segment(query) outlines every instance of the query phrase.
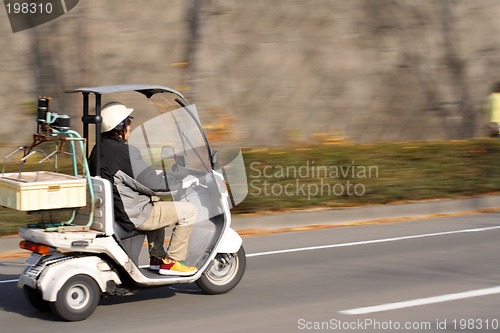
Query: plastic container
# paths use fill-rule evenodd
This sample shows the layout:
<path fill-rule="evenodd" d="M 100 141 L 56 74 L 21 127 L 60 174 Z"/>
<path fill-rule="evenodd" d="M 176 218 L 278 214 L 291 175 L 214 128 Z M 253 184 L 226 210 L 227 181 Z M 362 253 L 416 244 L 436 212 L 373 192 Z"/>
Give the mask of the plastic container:
<path fill-rule="evenodd" d="M 0 206 L 6 207 L 22 211 L 31 211 L 55 209 L 82 207 L 86 205 L 86 179 L 59 173 L 44 171 L 34 172 L 8 173 L 0 174 Z"/>

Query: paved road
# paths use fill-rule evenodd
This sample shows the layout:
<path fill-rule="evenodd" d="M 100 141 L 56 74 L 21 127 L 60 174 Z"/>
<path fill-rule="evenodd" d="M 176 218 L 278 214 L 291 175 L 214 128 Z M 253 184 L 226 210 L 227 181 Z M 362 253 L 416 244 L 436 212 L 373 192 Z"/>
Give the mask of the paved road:
<path fill-rule="evenodd" d="M 24 300 L 20 291 L 12 281 L 23 268 L 19 261 L 0 261 L 0 281 L 8 281 L 0 284 L 0 320 L 3 332 L 104 332 L 110 330 L 121 332 L 175 331 L 194 332 L 297 332 L 305 331 L 372 332 L 404 331 L 427 332 L 500 332 L 500 258 L 499 254 L 500 214 L 484 214 L 458 217 L 296 232 L 244 239 L 248 260 L 246 275 L 238 287 L 226 295 L 210 296 L 201 294 L 194 284 L 148 290 L 131 297 L 113 297 L 104 299 L 93 315 L 85 321 L 76 323 L 59 322 L 52 314 L 42 314 L 32 309 Z"/>

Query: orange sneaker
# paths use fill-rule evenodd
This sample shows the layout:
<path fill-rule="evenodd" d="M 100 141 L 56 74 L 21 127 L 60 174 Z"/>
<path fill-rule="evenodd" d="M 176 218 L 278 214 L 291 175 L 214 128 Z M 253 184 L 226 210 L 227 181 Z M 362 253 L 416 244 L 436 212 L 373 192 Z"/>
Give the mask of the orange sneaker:
<path fill-rule="evenodd" d="M 197 268 L 195 267 L 187 266 L 181 261 L 172 261 L 168 263 L 166 263 L 165 258 L 160 265 L 159 274 L 164 275 L 185 276 L 192 275 L 197 272 Z"/>

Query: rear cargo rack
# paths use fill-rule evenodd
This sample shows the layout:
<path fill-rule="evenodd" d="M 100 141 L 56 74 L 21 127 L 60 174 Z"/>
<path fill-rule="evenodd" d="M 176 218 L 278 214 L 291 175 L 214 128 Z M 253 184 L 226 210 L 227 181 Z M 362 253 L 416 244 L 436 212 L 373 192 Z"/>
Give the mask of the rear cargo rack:
<path fill-rule="evenodd" d="M 37 133 L 33 135 L 33 144 L 29 147 L 20 147 L 4 157 L 2 171 L 0 175 L 0 206 L 30 213 L 45 214 L 52 214 L 59 211 L 68 211 L 72 214 L 67 221 L 43 221 L 28 225 L 29 228 L 42 228 L 48 231 L 64 232 L 69 231 L 88 231 L 93 221 L 95 198 L 86 156 L 86 139 L 82 138 L 78 132 L 68 129 L 57 129 L 51 128 L 45 134 Z M 59 172 L 58 159 L 61 154 L 69 154 L 71 158 L 73 176 Z M 78 210 L 89 205 L 88 223 L 84 225 L 72 225 Z M 8 160 L 20 153 L 24 156 L 20 158 L 17 172 L 5 172 Z M 35 171 L 23 171 L 27 161 L 36 154 L 43 154 L 42 158 L 37 162 Z M 55 149 L 47 154 L 43 151 L 34 149 L 39 145 L 46 142 L 55 142 Z M 77 146 L 82 157 L 81 164 L 83 171 L 83 175 L 78 174 Z M 42 170 L 42 165 L 47 162 L 52 163 L 52 158 L 55 162 L 53 166 L 54 171 L 48 171 Z M 69 152 L 63 149 L 67 142 L 70 146 Z"/>

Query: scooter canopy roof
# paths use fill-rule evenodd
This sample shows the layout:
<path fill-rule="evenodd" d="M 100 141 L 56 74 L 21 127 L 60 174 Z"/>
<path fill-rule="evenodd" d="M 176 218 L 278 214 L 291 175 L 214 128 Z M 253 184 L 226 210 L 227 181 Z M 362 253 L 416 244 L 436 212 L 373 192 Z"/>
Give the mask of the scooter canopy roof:
<path fill-rule="evenodd" d="M 104 94 L 117 93 L 122 92 L 135 91 L 139 92 L 143 94 L 148 98 L 152 96 L 157 93 L 161 93 L 166 92 L 173 93 L 178 95 L 184 99 L 181 93 L 172 88 L 156 85 L 110 85 L 106 86 L 88 87 L 73 89 L 75 90 L 68 91 L 68 93 L 74 93 L 78 92 L 85 93 Z"/>

